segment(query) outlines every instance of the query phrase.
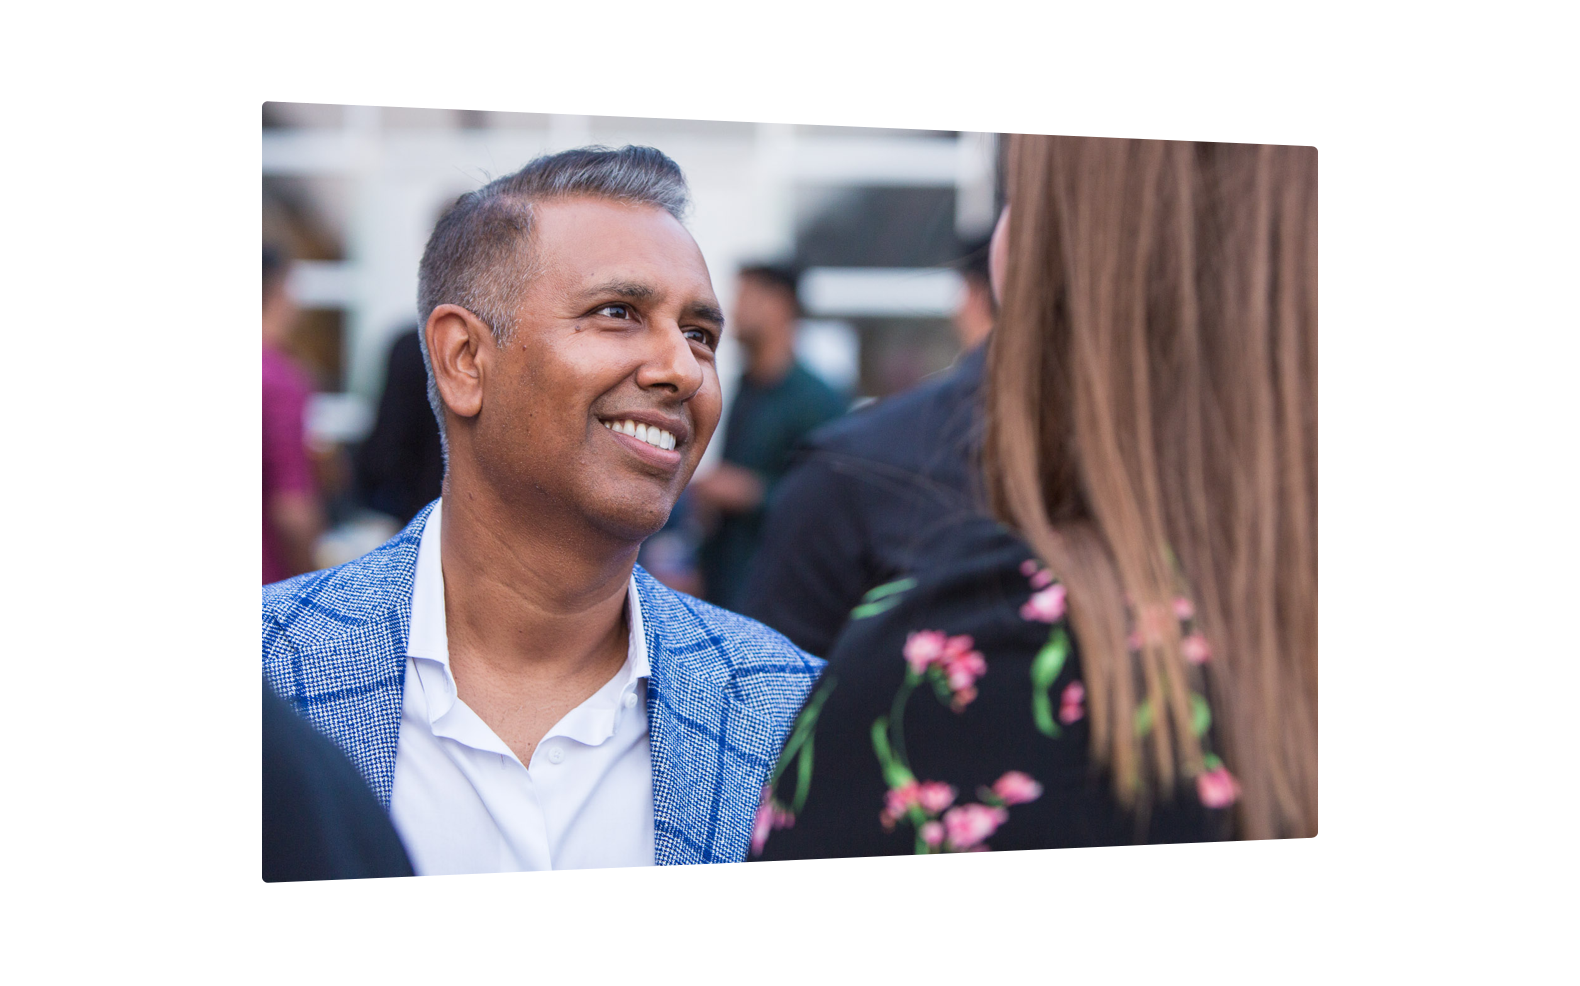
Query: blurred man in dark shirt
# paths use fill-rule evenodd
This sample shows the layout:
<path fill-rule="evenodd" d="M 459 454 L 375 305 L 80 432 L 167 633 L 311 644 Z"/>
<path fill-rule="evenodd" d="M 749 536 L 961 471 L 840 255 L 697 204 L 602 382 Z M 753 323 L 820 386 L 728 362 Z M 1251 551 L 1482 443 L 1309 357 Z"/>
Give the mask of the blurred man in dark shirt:
<path fill-rule="evenodd" d="M 396 518 L 402 526 L 408 523 L 422 508 L 440 496 L 444 467 L 438 425 L 427 396 L 427 372 L 423 362 L 417 328 L 413 326 L 396 338 L 390 349 L 385 384 L 373 428 L 355 457 L 356 482 L 367 507 Z"/>
<path fill-rule="evenodd" d="M 987 275 L 988 244 L 984 241 L 969 249 L 960 267 L 965 285 L 952 322 L 965 352 L 952 368 L 907 391 L 813 431 L 797 451 L 795 463 L 782 480 L 763 527 L 763 538 L 757 561 L 739 599 L 740 611 L 778 630 L 808 652 L 823 656 L 866 593 L 903 577 L 914 567 L 916 547 L 939 528 L 964 522 L 983 522 L 975 467 L 981 423 L 978 404 L 987 341 L 996 311 Z M 882 607 L 881 591 L 865 605 Z"/>
<path fill-rule="evenodd" d="M 796 360 L 795 342 L 799 308 L 794 274 L 778 268 L 761 266 L 742 269 L 730 327 L 745 354 L 745 368 L 728 415 L 721 466 L 693 481 L 688 490 L 705 526 L 713 529 L 701 547 L 699 560 L 707 600 L 734 609 L 762 535 L 765 504 L 788 466 L 791 451 L 810 430 L 842 413 L 846 403 L 835 391 Z"/>

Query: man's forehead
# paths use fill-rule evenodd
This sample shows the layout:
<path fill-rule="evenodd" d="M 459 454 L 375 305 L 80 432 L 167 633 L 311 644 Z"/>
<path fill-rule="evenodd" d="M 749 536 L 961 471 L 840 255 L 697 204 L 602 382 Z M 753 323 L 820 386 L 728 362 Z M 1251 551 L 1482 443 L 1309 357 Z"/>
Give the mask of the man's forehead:
<path fill-rule="evenodd" d="M 658 207 L 598 199 L 575 199 L 541 202 L 534 245 L 539 268 L 557 272 L 564 288 L 584 294 L 619 288 L 631 299 L 701 301 L 716 303 L 707 266 L 694 239 L 679 221 Z"/>

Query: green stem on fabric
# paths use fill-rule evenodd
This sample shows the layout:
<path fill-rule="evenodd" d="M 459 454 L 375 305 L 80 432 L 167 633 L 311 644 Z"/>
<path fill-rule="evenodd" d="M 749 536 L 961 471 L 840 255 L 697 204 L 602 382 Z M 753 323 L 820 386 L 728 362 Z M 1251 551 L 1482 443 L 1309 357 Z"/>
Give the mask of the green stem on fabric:
<path fill-rule="evenodd" d="M 1210 707 L 1204 697 L 1194 692 L 1190 696 L 1190 702 L 1192 714 L 1192 731 L 1194 736 L 1198 738 L 1204 737 L 1211 725 L 1212 719 Z"/>
<path fill-rule="evenodd" d="M 915 672 L 908 669 L 904 681 L 891 706 L 890 714 L 887 718 L 890 740 L 890 747 L 896 759 L 905 769 L 907 774 L 911 773 L 905 746 L 903 727 L 903 715 L 910 696 L 921 679 Z"/>
<path fill-rule="evenodd" d="M 1135 735 L 1138 739 L 1146 736 L 1153 726 L 1153 711 L 1149 700 L 1142 700 L 1138 705 L 1135 713 L 1134 722 Z"/>
<path fill-rule="evenodd" d="M 837 682 L 837 678 L 831 675 L 825 675 L 822 682 L 798 717 L 794 728 L 782 751 L 769 780 L 770 788 L 776 784 L 789 764 L 797 755 L 804 744 L 808 743 L 816 729 L 816 725 L 821 709 Z"/>
<path fill-rule="evenodd" d="M 926 679 L 932 686 L 935 694 L 942 705 L 951 706 L 954 700 L 954 693 L 942 668 L 935 664 L 928 668 Z"/>
<path fill-rule="evenodd" d="M 872 603 L 861 604 L 851 611 L 850 617 L 851 621 L 866 619 L 880 614 L 898 604 L 899 600 L 891 598 Z"/>
<path fill-rule="evenodd" d="M 909 577 L 876 586 L 863 595 L 863 601 L 873 601 L 906 591 L 916 585 L 916 579 Z"/>
<path fill-rule="evenodd" d="M 1067 660 L 1069 651 L 1069 638 L 1063 626 L 1056 626 L 1051 632 L 1049 640 L 1039 651 L 1032 663 L 1030 674 L 1032 685 L 1032 712 L 1034 723 L 1038 731 L 1051 738 L 1058 738 L 1062 732 L 1054 717 L 1051 691 Z"/>
<path fill-rule="evenodd" d="M 914 854 L 931 854 L 932 848 L 925 841 L 922 836 L 922 828 L 929 820 L 925 811 L 918 805 L 912 804 L 907 811 L 906 819 L 912 826 L 915 832 L 915 847 Z"/>
<path fill-rule="evenodd" d="M 915 780 L 909 769 L 896 761 L 890 749 L 888 737 L 888 716 L 880 716 L 871 726 L 871 736 L 874 750 L 881 767 L 887 787 L 900 788 Z"/>
<path fill-rule="evenodd" d="M 803 810 L 813 776 L 814 738 L 809 738 L 800 754 L 798 767 L 796 791 L 790 809 L 791 815 L 799 815 Z"/>
<path fill-rule="evenodd" d="M 915 578 L 905 578 L 875 587 L 867 592 L 862 598 L 862 603 L 853 609 L 850 618 L 856 620 L 867 618 L 879 614 L 896 605 L 901 601 L 899 596 L 916 585 Z"/>

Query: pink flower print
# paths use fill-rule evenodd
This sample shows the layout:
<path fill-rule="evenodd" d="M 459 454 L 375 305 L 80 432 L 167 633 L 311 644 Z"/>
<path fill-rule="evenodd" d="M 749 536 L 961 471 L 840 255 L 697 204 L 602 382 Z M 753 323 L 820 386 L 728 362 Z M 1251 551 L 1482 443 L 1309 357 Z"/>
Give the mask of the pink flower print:
<path fill-rule="evenodd" d="M 974 803 L 951 808 L 943 817 L 943 823 L 948 841 L 955 851 L 965 851 L 977 846 L 989 837 L 1007 820 L 1008 814 L 1005 809 Z"/>
<path fill-rule="evenodd" d="M 957 692 L 971 687 L 977 678 L 984 674 L 987 669 L 985 659 L 979 652 L 970 651 L 945 664 L 944 669 L 946 677 L 951 689 Z"/>
<path fill-rule="evenodd" d="M 1190 600 L 1184 597 L 1176 597 L 1173 603 L 1173 608 L 1175 616 L 1181 621 L 1193 619 L 1195 613 L 1194 607 Z"/>
<path fill-rule="evenodd" d="M 1181 651 L 1184 658 L 1191 664 L 1200 665 L 1208 661 L 1211 656 L 1211 649 L 1205 637 L 1199 633 L 1191 633 L 1181 643 Z"/>
<path fill-rule="evenodd" d="M 1219 766 L 1196 776 L 1198 796 L 1203 805 L 1209 808 L 1225 808 L 1234 803 L 1238 798 L 1240 791 L 1238 783 L 1225 767 Z"/>
<path fill-rule="evenodd" d="M 777 813 L 772 804 L 772 786 L 764 786 L 760 805 L 754 821 L 751 839 L 751 852 L 753 856 L 760 855 L 773 828 Z"/>
<path fill-rule="evenodd" d="M 920 828 L 919 833 L 924 843 L 935 849 L 941 845 L 945 836 L 944 826 L 939 821 L 928 821 Z"/>
<path fill-rule="evenodd" d="M 942 631 L 932 630 L 926 630 L 909 633 L 903 652 L 912 672 L 918 674 L 924 674 L 928 667 L 943 660 L 948 639 Z"/>
<path fill-rule="evenodd" d="M 959 635 L 947 638 L 943 649 L 942 662 L 946 665 L 960 660 L 973 653 L 973 638 L 969 635 Z"/>
<path fill-rule="evenodd" d="M 1033 589 L 1043 589 L 1053 582 L 1053 575 L 1048 569 L 1044 568 L 1034 559 L 1028 559 L 1020 564 L 1020 573 L 1029 579 Z"/>
<path fill-rule="evenodd" d="M 1085 692 L 1083 684 L 1078 681 L 1072 681 L 1061 694 L 1059 717 L 1060 721 L 1066 725 L 1070 725 L 1084 717 L 1084 702 Z"/>
<path fill-rule="evenodd" d="M 1052 584 L 1035 592 L 1027 602 L 1021 607 L 1020 614 L 1023 619 L 1052 623 L 1056 622 L 1063 618 L 1066 612 L 1066 588 L 1061 584 Z"/>
<path fill-rule="evenodd" d="M 910 807 L 918 803 L 919 785 L 913 781 L 898 788 L 892 788 L 886 794 L 884 811 L 880 817 L 886 829 L 892 828 L 896 821 L 907 814 Z"/>
<path fill-rule="evenodd" d="M 981 653 L 973 649 L 973 639 L 968 635 L 960 635 L 946 639 L 944 652 L 939 662 L 947 684 L 952 693 L 951 708 L 958 713 L 978 695 L 973 683 L 987 671 L 986 661 Z"/>
<path fill-rule="evenodd" d="M 773 830 L 774 823 L 773 816 L 773 807 L 769 807 L 768 800 L 768 794 L 773 788 L 766 786 L 763 790 L 763 803 L 757 806 L 757 819 L 752 824 L 752 855 L 757 856 L 763 855 L 763 845 L 768 844 L 768 833 Z"/>
<path fill-rule="evenodd" d="M 992 793 L 1007 806 L 1032 802 L 1040 796 L 1043 790 L 1042 786 L 1030 776 L 1018 771 L 1008 771 L 992 785 Z"/>
<path fill-rule="evenodd" d="M 920 785 L 916 793 L 916 801 L 928 815 L 936 815 L 942 812 L 954 802 L 957 792 L 952 786 L 942 782 L 925 782 Z"/>

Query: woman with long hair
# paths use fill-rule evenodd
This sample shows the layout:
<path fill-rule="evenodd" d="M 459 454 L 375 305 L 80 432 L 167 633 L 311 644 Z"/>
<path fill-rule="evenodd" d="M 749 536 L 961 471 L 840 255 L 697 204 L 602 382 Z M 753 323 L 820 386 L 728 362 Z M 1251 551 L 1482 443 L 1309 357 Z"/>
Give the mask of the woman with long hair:
<path fill-rule="evenodd" d="M 916 573 L 870 592 L 838 642 L 764 793 L 753 850 L 766 859 L 1315 835 L 1317 829 L 1316 488 L 1316 152 L 1313 148 L 1017 135 L 1007 139 L 1008 207 L 995 234 L 994 273 L 1002 308 L 989 348 L 981 457 L 990 518 L 959 525 L 930 544 Z"/>

